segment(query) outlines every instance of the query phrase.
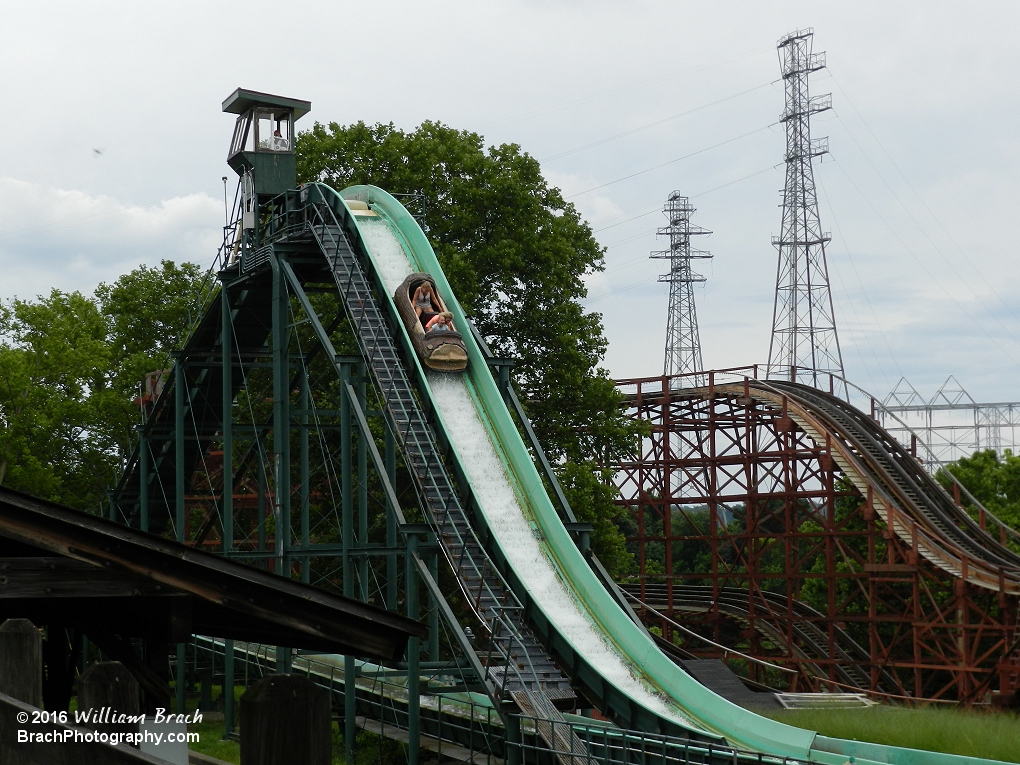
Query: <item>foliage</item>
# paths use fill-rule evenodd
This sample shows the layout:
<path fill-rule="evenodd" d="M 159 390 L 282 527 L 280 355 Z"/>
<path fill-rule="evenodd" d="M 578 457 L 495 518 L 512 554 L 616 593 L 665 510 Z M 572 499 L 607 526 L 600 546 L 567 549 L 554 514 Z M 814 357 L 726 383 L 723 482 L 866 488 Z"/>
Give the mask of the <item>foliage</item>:
<path fill-rule="evenodd" d="M 93 301 L 76 292 L 69 294 L 56 290 L 34 302 L 14 299 L 4 313 L 2 328 L 4 342 L 0 350 L 0 403 L 3 413 L 0 431 L 0 482 L 7 486 L 69 503 L 82 497 L 101 496 L 111 465 L 105 454 L 109 448 L 109 428 L 104 409 L 112 402 L 106 376 L 110 355 L 105 340 L 105 321 Z"/>
<path fill-rule="evenodd" d="M 197 264 L 190 263 L 178 264 L 164 260 L 159 267 L 141 266 L 110 284 L 100 284 L 95 293 L 100 309 L 108 322 L 108 338 L 113 358 L 114 383 L 121 393 L 133 392 L 142 378 L 165 362 L 170 352 L 182 344 L 184 334 L 197 317 L 195 311 L 199 294 L 210 286 L 212 275 Z"/>
<path fill-rule="evenodd" d="M 975 452 L 972 456 L 959 459 L 939 471 L 936 477 L 948 491 L 952 492 L 952 482 L 947 472 L 955 476 L 974 497 L 1003 522 L 1015 529 L 1020 530 L 1020 457 L 1008 450 L 1000 457 L 994 449 Z"/>
<path fill-rule="evenodd" d="M 862 709 L 829 709 L 776 711 L 767 715 L 785 723 L 815 731 L 825 736 L 1009 762 L 1020 762 L 1020 718 L 1010 712 L 989 712 L 955 707 L 911 709 L 880 706 Z"/>
<path fill-rule="evenodd" d="M 95 296 L 57 290 L 33 300 L 14 299 L 0 309 L 0 484 L 92 512 L 105 501 L 106 491 L 115 481 L 122 456 L 126 453 L 139 412 L 132 402 L 143 374 L 165 365 L 165 355 L 187 328 L 187 308 L 193 303 L 204 276 L 192 263 L 180 266 L 165 260 L 160 268 L 140 267 L 111 284 L 100 284 Z"/>
<path fill-rule="evenodd" d="M 609 479 L 598 467 L 632 446 L 636 429 L 620 415 L 618 395 L 606 372 L 598 367 L 606 348 L 599 314 L 586 313 L 579 302 L 587 294 L 582 277 L 603 268 L 603 252 L 573 205 L 543 179 L 538 162 L 512 143 L 487 148 L 479 135 L 427 121 L 410 133 L 389 125 L 357 123 L 349 126 L 319 124 L 299 135 L 297 144 L 299 180 L 321 181 L 338 188 L 357 183 L 374 184 L 396 194 L 415 195 L 409 206 L 418 207 L 419 219 L 461 304 L 496 354 L 519 359 L 514 376 L 541 443 L 562 474 L 565 491 L 580 516 L 596 523 L 592 546 L 616 574 L 629 567 L 629 557 L 611 520 L 617 514 L 610 491 L 593 486 Z"/>

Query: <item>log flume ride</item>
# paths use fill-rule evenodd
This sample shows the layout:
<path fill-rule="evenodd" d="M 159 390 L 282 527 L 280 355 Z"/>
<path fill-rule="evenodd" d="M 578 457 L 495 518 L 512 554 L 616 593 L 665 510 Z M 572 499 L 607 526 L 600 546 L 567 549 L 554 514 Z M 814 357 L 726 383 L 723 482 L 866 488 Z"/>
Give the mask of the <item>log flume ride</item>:
<path fill-rule="evenodd" d="M 458 596 L 491 635 L 504 661 L 471 659 L 500 694 L 491 700 L 502 716 L 508 698 L 533 717 L 556 722 L 561 732 L 548 734 L 540 722 L 535 729 L 557 762 L 617 761 L 608 748 L 596 756 L 576 734 L 562 734 L 566 722 L 559 709 L 581 707 L 580 696 L 627 732 L 658 735 L 699 748 L 701 762 L 749 763 L 790 759 L 840 765 L 846 762 L 947 765 L 978 760 L 828 738 L 757 715 L 719 697 L 670 660 L 625 610 L 570 535 L 492 371 L 484 344 L 465 329 L 471 326 L 420 226 L 395 198 L 376 186 L 354 186 L 338 192 L 317 182 L 274 198 L 264 236 L 282 285 L 305 308 L 324 348 L 339 358 L 316 320 L 304 286 L 323 290 L 325 274 L 342 303 L 417 492 L 428 526 L 434 531 L 458 586 Z M 891 528 L 916 540 L 919 553 L 984 587 L 1020 588 L 1017 558 L 944 500 L 909 458 L 856 412 L 813 390 L 788 384 L 754 382 L 754 396 L 777 401 L 786 396 L 791 416 L 809 433 L 838 427 L 847 436 L 837 455 L 850 476 L 870 475 L 866 490 L 880 485 L 888 501 Z M 213 302 L 182 355 L 209 357 L 209 373 L 188 384 L 186 416 L 216 422 L 219 392 L 225 385 L 216 337 L 227 306 L 244 335 L 235 341 L 246 349 L 263 347 L 272 330 L 263 316 L 278 308 L 282 298 L 268 289 Z M 429 274 L 460 332 L 468 363 L 462 375 L 431 371 L 423 364 L 393 296 L 412 274 Z M 217 434 L 187 441 L 149 465 L 135 452 L 114 498 L 126 518 L 145 504 L 152 529 L 160 529 L 154 486 L 173 486 L 178 475 L 193 472 Z M 181 378 L 171 374 L 146 426 L 154 432 L 183 416 Z M 174 513 L 172 498 L 165 499 L 163 526 Z M 243 373 L 240 365 L 231 370 L 235 395 Z"/>

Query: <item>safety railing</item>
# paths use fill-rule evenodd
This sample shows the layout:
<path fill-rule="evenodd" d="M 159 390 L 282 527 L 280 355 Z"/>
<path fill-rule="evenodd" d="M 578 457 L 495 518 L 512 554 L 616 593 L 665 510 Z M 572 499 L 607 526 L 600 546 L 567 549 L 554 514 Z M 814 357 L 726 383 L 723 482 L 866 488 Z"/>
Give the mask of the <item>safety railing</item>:
<path fill-rule="evenodd" d="M 500 714 L 489 704 L 477 703 L 468 692 L 448 694 L 430 690 L 429 683 L 441 683 L 441 673 L 426 673 L 419 680 L 419 729 L 424 745 L 441 755 L 444 748 L 467 747 L 476 755 L 475 763 L 490 762 L 497 765 L 502 753 L 503 732 Z M 408 699 L 411 692 L 406 672 L 360 662 L 353 677 L 359 726 L 376 734 L 403 739 L 397 732 L 406 733 L 409 727 Z M 351 686 L 341 657 L 298 655 L 291 660 L 291 673 L 305 676 L 328 692 L 334 709 L 345 710 L 346 694 Z M 235 671 L 243 672 L 246 685 L 276 670 L 276 650 L 271 646 L 234 642 Z M 196 670 L 211 664 L 215 668 L 215 658 L 225 651 L 224 640 L 194 636 L 192 662 Z"/>
<path fill-rule="evenodd" d="M 532 652 L 545 650 L 535 641 L 525 639 L 518 626 L 524 623 L 524 608 L 489 559 L 461 505 L 457 502 L 438 448 L 399 361 L 385 317 L 373 295 L 372 284 L 363 272 L 337 213 L 330 204 L 314 195 L 315 189 L 306 187 L 297 198 L 289 191 L 277 207 L 280 215 L 271 217 L 264 231 L 280 236 L 293 236 L 304 226 L 312 234 L 329 261 L 368 365 L 373 369 L 382 392 L 387 423 L 410 462 L 412 476 L 431 516 L 430 520 L 444 556 L 453 569 L 469 604 L 489 633 L 488 644 L 478 652 L 486 654 L 482 680 L 495 686 L 498 696 L 515 687 L 529 695 L 541 692 L 540 677 L 532 660 Z M 533 698 L 535 708 L 542 708 L 541 698 Z"/>
<path fill-rule="evenodd" d="M 442 759 L 445 746 L 447 755 L 461 760 L 467 748 L 472 763 L 533 765 L 582 765 L 598 763 L 610 765 L 807 765 L 805 760 L 767 755 L 719 744 L 700 742 L 621 729 L 608 722 L 572 715 L 560 720 L 521 714 L 500 715 L 489 703 L 477 703 L 468 692 L 452 693 L 429 689 L 430 682 L 442 683 L 442 668 L 430 677 L 424 673 L 419 688 L 419 728 L 424 746 Z M 405 671 L 359 662 L 354 682 L 359 728 L 404 741 L 408 725 L 407 703 L 411 689 Z M 292 672 L 305 676 L 330 693 L 334 709 L 344 709 L 349 680 L 341 657 L 298 655 L 292 661 Z M 247 683 L 275 670 L 275 649 L 269 646 L 234 642 L 235 668 L 244 670 Z M 222 656 L 225 644 L 222 640 L 198 636 L 193 639 L 193 662 L 199 667 L 198 654 Z M 565 745 L 552 752 L 545 740 L 550 736 Z"/>
<path fill-rule="evenodd" d="M 767 364 L 751 365 L 675 375 L 670 377 L 624 379 L 617 381 L 617 387 L 626 396 L 647 395 L 661 395 L 665 389 L 671 395 L 682 395 L 704 387 L 711 396 L 717 386 L 744 383 L 749 379 L 768 384 Z M 818 376 L 829 384 L 820 388 L 835 396 L 841 386 L 848 392 L 848 402 L 869 415 L 878 424 L 884 417 L 896 423 L 896 429 L 910 435 L 910 444 L 899 443 L 923 465 L 937 464 L 937 458 L 925 440 L 900 417 L 871 393 L 842 376 L 827 372 L 816 372 Z M 943 470 L 940 475 L 950 483 L 952 494 L 980 525 L 993 527 L 1000 537 L 1020 545 L 1020 533 L 993 514 L 949 471 Z M 688 379 L 708 378 L 704 386 L 671 386 L 671 379 Z M 916 453 L 919 447 L 923 454 Z"/>

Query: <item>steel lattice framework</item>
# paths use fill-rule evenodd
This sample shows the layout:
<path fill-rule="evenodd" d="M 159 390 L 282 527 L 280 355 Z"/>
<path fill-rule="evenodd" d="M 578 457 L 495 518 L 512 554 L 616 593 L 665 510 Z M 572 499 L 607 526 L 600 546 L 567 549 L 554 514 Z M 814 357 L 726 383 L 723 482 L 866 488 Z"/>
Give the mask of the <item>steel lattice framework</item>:
<path fill-rule="evenodd" d="M 691 384 L 703 384 L 699 376 L 687 376 L 703 369 L 697 314 L 693 291 L 693 284 L 705 281 L 705 277 L 693 271 L 691 261 L 695 259 L 711 259 L 711 253 L 691 248 L 691 237 L 712 234 L 709 230 L 691 224 L 690 218 L 695 210 L 686 196 L 675 190 L 668 197 L 663 209 L 669 223 L 657 231 L 658 236 L 668 237 L 670 249 L 651 253 L 652 259 L 665 259 L 670 261 L 670 272 L 659 277 L 658 281 L 670 283 L 669 307 L 664 360 L 664 375 L 678 375 L 674 379 Z"/>
<path fill-rule="evenodd" d="M 824 246 L 832 237 L 821 228 L 812 164 L 813 158 L 828 153 L 828 138 L 811 139 L 810 116 L 831 108 L 831 95 L 810 96 L 808 75 L 825 67 L 825 54 L 812 52 L 813 29 L 805 29 L 786 35 L 778 43 L 782 75 L 785 85 L 786 107 L 780 121 L 786 125 L 786 180 L 783 196 L 781 235 L 772 239 L 778 250 L 778 264 L 772 333 L 769 355 L 768 376 L 775 379 L 798 380 L 817 386 L 824 373 L 844 374 L 836 327 Z"/>
<path fill-rule="evenodd" d="M 994 450 L 1001 458 L 1007 450 L 1016 455 L 1020 444 L 1020 402 L 977 403 L 954 377 L 950 376 L 928 401 L 903 377 L 885 399 L 879 413 L 883 426 L 902 443 L 909 444 L 912 437 L 918 437 L 928 446 L 923 460 L 925 465 L 933 474 L 947 464 L 981 450 Z"/>
<path fill-rule="evenodd" d="M 666 377 L 618 381 L 628 415 L 650 426 L 639 452 L 615 465 L 619 504 L 629 512 L 628 544 L 638 563 L 638 573 L 623 585 L 643 603 L 643 618 L 688 654 L 733 660 L 753 680 L 793 690 L 861 689 L 878 694 L 974 702 L 1014 693 L 1020 681 L 1020 661 L 1017 657 L 1017 615 L 1020 571 L 987 564 L 943 541 L 891 495 L 875 472 L 858 468 L 848 434 L 826 426 L 816 412 L 759 377 L 757 368 L 725 372 L 702 372 L 708 382 L 701 388 L 677 385 Z M 931 552 L 941 545 L 952 553 L 942 559 Z M 982 583 L 975 571 L 983 565 L 990 574 Z"/>

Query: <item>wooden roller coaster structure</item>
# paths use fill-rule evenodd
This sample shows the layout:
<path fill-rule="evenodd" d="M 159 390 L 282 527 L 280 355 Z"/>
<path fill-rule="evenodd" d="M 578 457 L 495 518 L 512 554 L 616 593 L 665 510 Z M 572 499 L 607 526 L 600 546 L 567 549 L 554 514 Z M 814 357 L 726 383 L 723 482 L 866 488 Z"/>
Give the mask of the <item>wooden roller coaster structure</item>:
<path fill-rule="evenodd" d="M 735 659 L 749 679 L 795 690 L 865 690 L 878 696 L 977 703 L 1007 703 L 1019 697 L 1020 667 L 1017 615 L 1020 602 L 1020 536 L 985 510 L 956 483 L 949 492 L 921 466 L 916 439 L 904 448 L 877 423 L 878 402 L 863 396 L 857 407 L 828 392 L 790 382 L 759 379 L 757 366 L 703 373 L 700 378 L 658 377 L 617 381 L 628 415 L 649 425 L 637 454 L 614 465 L 620 505 L 627 509 L 628 543 L 637 560 L 637 572 L 624 586 L 643 603 L 645 623 L 659 627 L 665 638 L 700 656 L 728 658 L 722 645 L 789 671 L 770 671 L 766 665 Z M 843 392 L 842 380 L 834 379 L 833 390 Z"/>

